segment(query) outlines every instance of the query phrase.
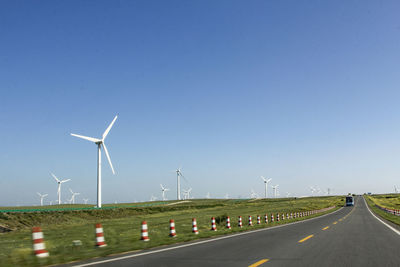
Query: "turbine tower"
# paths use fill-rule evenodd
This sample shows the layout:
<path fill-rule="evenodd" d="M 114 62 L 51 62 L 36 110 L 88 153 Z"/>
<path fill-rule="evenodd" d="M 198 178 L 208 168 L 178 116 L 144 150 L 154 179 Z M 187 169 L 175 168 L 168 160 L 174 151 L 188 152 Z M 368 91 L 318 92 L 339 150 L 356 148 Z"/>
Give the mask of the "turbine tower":
<path fill-rule="evenodd" d="M 176 169 L 177 177 L 177 199 L 180 200 L 181 200 L 180 187 L 180 177 L 184 177 L 181 171 L 181 168 L 177 168 L 179 169 Z"/>
<path fill-rule="evenodd" d="M 71 180 L 71 179 L 62 180 L 60 181 L 52 172 L 51 174 L 58 184 L 58 188 L 57 192 L 58 198 L 58 203 L 60 206 L 61 202 L 61 184 L 67 182 Z"/>
<path fill-rule="evenodd" d="M 271 186 L 274 191 L 274 198 L 278 197 L 277 196 L 277 190 L 279 186 L 280 185 L 274 185 L 276 186 Z"/>
<path fill-rule="evenodd" d="M 39 194 L 41 206 L 43 206 L 43 199 L 47 196 L 49 195 L 47 194 L 45 194 L 43 195 L 37 192 L 38 196 Z"/>
<path fill-rule="evenodd" d="M 267 192 L 268 184 L 272 179 L 273 178 L 267 179 L 265 177 L 261 176 L 262 180 L 263 179 L 265 186 L 265 198 L 267 198 Z"/>
<path fill-rule="evenodd" d="M 97 145 L 97 153 L 98 157 L 97 168 L 97 208 L 101 208 L 102 204 L 101 189 L 101 147 L 103 147 L 110 166 L 113 174 L 115 174 L 114 170 L 108 151 L 104 142 L 109 132 L 116 120 L 118 116 L 115 116 L 113 120 L 103 134 L 101 139 L 94 138 L 75 134 L 71 133 L 71 135 L 80 138 L 93 142 Z"/>
<path fill-rule="evenodd" d="M 72 204 L 75 204 L 75 197 L 76 195 L 80 195 L 80 193 L 75 193 L 70 189 L 69 189 L 72 195 L 70 201 Z"/>
<path fill-rule="evenodd" d="M 166 188 L 161 184 L 160 184 L 162 192 L 162 198 L 165 202 L 166 198 L 165 197 L 165 192 L 171 190 L 167 188 Z"/>

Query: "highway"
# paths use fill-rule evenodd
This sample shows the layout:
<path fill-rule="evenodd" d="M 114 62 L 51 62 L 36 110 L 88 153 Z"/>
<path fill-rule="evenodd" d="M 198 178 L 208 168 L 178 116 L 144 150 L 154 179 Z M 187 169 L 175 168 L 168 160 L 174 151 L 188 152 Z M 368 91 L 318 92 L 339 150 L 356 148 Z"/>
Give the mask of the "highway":
<path fill-rule="evenodd" d="M 297 223 L 227 236 L 153 249 L 138 252 L 77 263 L 68 266 L 198 266 L 249 266 L 253 267 L 260 266 L 400 266 L 400 234 L 389 228 L 373 216 L 367 208 L 365 202 L 362 197 L 356 197 L 354 207 L 345 207 L 328 215 Z"/>

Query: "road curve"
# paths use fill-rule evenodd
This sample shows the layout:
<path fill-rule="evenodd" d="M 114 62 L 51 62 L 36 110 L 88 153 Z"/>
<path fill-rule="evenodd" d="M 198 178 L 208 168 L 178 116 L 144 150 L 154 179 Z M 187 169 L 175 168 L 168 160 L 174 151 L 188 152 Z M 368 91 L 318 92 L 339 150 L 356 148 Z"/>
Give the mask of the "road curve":
<path fill-rule="evenodd" d="M 400 236 L 376 219 L 367 208 L 365 202 L 362 197 L 357 197 L 355 207 L 347 207 L 329 215 L 295 224 L 287 225 L 283 227 L 275 227 L 260 231 L 248 232 L 230 237 L 223 237 L 216 240 L 199 241 L 182 245 L 174 245 L 161 249 L 155 249 L 141 252 L 77 263 L 69 266 L 202 266 L 335 266 L 400 266 Z"/>

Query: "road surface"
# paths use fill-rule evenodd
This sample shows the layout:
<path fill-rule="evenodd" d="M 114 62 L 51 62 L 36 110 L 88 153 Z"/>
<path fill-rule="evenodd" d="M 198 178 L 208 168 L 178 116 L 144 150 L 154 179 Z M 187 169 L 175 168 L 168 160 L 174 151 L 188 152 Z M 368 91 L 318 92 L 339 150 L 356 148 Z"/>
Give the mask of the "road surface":
<path fill-rule="evenodd" d="M 82 262 L 73 264 L 75 266 L 203 266 L 292 266 L 400 266 L 400 234 L 390 229 L 372 215 L 367 208 L 365 202 L 362 197 L 356 197 L 355 207 L 347 207 L 328 215 L 299 223 L 264 229 L 258 231 L 242 233 L 232 236 L 219 237 L 214 240 L 205 240 L 134 253 Z"/>

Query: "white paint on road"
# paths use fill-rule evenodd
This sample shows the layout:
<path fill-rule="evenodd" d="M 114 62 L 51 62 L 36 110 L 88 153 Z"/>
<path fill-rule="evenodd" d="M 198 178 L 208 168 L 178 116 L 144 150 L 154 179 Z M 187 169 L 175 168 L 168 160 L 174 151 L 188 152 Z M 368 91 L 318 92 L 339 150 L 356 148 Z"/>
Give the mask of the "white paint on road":
<path fill-rule="evenodd" d="M 365 198 L 363 197 L 365 204 L 369 212 L 379 221 L 393 231 L 397 234 L 400 235 L 400 231 L 394 228 L 379 218 L 374 214 L 372 212 L 369 208 L 368 204 L 366 202 Z"/>

